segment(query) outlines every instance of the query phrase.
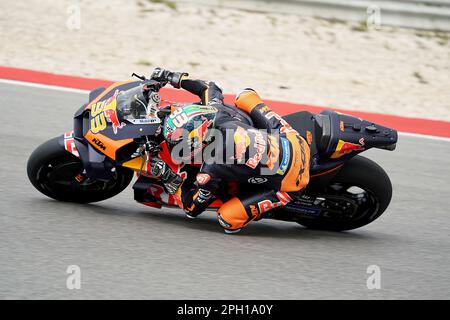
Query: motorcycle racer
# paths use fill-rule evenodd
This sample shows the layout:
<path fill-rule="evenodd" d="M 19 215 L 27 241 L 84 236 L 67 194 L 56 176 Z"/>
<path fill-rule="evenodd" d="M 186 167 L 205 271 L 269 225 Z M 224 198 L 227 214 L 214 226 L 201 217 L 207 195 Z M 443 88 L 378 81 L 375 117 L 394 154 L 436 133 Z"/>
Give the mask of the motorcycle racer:
<path fill-rule="evenodd" d="M 235 101 L 236 108 L 225 105 L 222 91 L 215 83 L 190 79 L 187 73 L 173 72 L 158 68 L 152 73 L 152 79 L 164 83 L 170 83 L 173 87 L 184 89 L 198 96 L 201 101 L 196 104 L 188 104 L 174 110 L 165 120 L 163 126 L 163 136 L 173 152 L 187 146 L 189 151 L 182 156 L 182 161 L 192 161 L 200 157 L 200 169 L 193 184 L 183 183 L 180 188 L 176 182 L 174 188 L 180 200 L 180 205 L 189 217 L 194 218 L 204 211 L 214 200 L 224 194 L 223 188 L 233 182 L 251 186 L 223 203 L 217 212 L 218 221 L 227 233 L 237 232 L 254 220 L 260 219 L 264 213 L 287 204 L 308 184 L 310 151 L 308 144 L 291 126 L 265 104 L 253 89 L 245 89 L 236 96 Z M 153 158 L 152 163 L 155 176 L 166 176 L 169 169 L 161 159 Z"/>

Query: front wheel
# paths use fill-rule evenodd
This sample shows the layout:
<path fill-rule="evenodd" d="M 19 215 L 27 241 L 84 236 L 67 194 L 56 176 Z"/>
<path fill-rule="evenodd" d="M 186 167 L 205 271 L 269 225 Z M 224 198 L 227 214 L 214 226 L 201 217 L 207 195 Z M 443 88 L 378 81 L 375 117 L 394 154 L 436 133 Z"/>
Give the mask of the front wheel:
<path fill-rule="evenodd" d="M 360 156 L 356 156 L 347 162 L 341 170 L 332 180 L 321 195 L 316 199 L 321 199 L 318 206 L 317 216 L 311 216 L 301 215 L 295 220 L 300 224 L 306 227 L 316 229 L 339 231 L 355 229 L 371 223 L 380 216 L 386 209 L 391 201 L 392 193 L 392 184 L 386 172 L 377 164 L 371 160 Z"/>
<path fill-rule="evenodd" d="M 118 167 L 114 174 L 116 178 L 106 182 L 89 179 L 85 179 L 82 181 L 76 177 L 83 171 L 81 160 L 65 150 L 59 143 L 58 138 L 54 138 L 39 146 L 31 155 L 28 161 L 27 168 L 28 178 L 35 188 L 47 196 L 57 200 L 62 201 L 81 203 L 87 203 L 101 201 L 113 197 L 125 189 L 132 180 L 133 174 L 131 170 L 122 167 Z"/>

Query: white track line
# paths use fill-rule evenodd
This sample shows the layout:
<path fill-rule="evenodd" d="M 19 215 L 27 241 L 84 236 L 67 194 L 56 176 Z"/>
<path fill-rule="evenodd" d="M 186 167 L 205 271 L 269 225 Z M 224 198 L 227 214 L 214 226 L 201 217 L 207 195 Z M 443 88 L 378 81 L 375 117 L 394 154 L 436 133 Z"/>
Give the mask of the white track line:
<path fill-rule="evenodd" d="M 51 85 L 40 84 L 36 83 L 19 81 L 14 80 L 0 79 L 0 83 L 10 84 L 36 88 L 53 90 L 58 91 L 63 91 L 77 93 L 83 94 L 87 94 L 91 91 L 90 90 L 86 90 L 70 88 Z"/>
<path fill-rule="evenodd" d="M 432 140 L 439 141 L 450 142 L 450 138 L 427 135 L 413 133 L 403 132 L 398 132 L 399 136 L 403 136 L 410 137 L 420 138 Z"/>
<path fill-rule="evenodd" d="M 82 94 L 88 94 L 91 90 L 86 90 L 62 87 L 52 85 L 48 85 L 35 83 L 19 81 L 14 80 L 0 79 L 0 83 L 10 84 L 36 88 L 53 90 L 58 91 L 63 91 Z M 399 135 L 402 136 L 420 138 L 439 141 L 450 142 L 450 138 L 442 137 L 427 135 L 411 133 L 403 132 L 399 132 Z"/>

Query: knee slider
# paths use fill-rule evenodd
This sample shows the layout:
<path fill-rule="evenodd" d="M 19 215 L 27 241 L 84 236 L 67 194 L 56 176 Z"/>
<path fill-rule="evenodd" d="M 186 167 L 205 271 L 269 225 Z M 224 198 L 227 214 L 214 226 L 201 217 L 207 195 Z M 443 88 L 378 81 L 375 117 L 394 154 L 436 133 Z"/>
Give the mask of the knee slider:
<path fill-rule="evenodd" d="M 219 209 L 217 213 L 217 217 L 219 222 L 223 228 L 230 230 L 240 229 L 248 224 L 251 220 L 247 214 L 245 209 L 241 201 L 237 198 L 233 198 L 222 205 Z"/>

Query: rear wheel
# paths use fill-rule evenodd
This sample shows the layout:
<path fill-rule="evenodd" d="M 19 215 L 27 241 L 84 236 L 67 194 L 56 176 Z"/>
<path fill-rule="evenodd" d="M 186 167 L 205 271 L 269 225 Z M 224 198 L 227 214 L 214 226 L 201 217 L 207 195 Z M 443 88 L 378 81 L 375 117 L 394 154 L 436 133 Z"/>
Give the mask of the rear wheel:
<path fill-rule="evenodd" d="M 377 164 L 371 160 L 360 156 L 357 156 L 348 161 L 317 199 L 317 216 L 313 216 L 301 215 L 295 220 L 300 224 L 309 228 L 338 231 L 355 229 L 361 227 L 370 223 L 379 217 L 386 209 L 391 201 L 392 193 L 392 184 L 386 172 Z"/>
<path fill-rule="evenodd" d="M 54 138 L 39 146 L 31 155 L 28 161 L 27 168 L 28 177 L 33 186 L 42 193 L 56 200 L 80 203 L 85 203 L 101 201 L 113 197 L 125 189 L 132 180 L 133 174 L 131 170 L 119 166 L 114 173 L 114 179 L 106 182 L 89 179 L 80 179 L 80 174 L 83 170 L 81 160 L 65 150 L 59 143 L 58 138 Z"/>

